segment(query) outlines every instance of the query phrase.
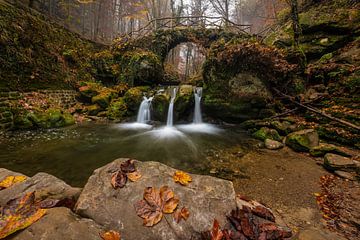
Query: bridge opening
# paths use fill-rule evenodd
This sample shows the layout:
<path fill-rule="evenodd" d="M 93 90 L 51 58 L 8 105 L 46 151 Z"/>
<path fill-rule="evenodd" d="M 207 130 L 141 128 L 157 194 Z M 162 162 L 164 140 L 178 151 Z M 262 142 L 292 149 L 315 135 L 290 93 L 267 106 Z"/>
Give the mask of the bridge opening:
<path fill-rule="evenodd" d="M 183 83 L 187 82 L 189 83 L 201 79 L 202 75 L 202 71 L 203 65 L 205 61 L 205 56 L 206 50 L 201 46 L 192 42 L 187 42 L 176 45 L 177 46 L 170 50 L 165 60 L 164 65 L 166 74 L 168 77 Z"/>

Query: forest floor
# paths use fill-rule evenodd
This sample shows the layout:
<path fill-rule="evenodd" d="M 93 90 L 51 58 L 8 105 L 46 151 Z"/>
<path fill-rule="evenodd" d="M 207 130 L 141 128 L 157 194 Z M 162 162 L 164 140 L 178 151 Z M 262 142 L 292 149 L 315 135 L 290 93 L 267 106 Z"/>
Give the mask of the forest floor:
<path fill-rule="evenodd" d="M 360 233 L 359 224 L 360 208 L 356 203 L 360 202 L 360 184 L 355 181 L 349 181 L 336 177 L 324 169 L 316 159 L 307 154 L 295 152 L 286 147 L 276 151 L 259 148 L 253 150 L 245 154 L 236 154 L 242 151 L 240 146 L 237 148 L 223 149 L 209 153 L 209 159 L 214 169 L 223 169 L 219 177 L 226 178 L 232 181 L 238 194 L 257 200 L 273 209 L 278 220 L 292 228 L 294 232 L 294 239 L 305 240 L 309 239 L 326 240 L 340 240 L 345 238 L 353 240 L 357 239 Z M 228 168 L 228 175 L 226 173 Z"/>

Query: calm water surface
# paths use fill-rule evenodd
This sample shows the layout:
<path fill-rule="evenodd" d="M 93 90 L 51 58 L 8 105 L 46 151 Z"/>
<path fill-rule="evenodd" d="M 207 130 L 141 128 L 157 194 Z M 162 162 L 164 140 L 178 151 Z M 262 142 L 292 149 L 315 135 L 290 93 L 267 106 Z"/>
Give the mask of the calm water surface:
<path fill-rule="evenodd" d="M 117 158 L 124 157 L 135 158 L 142 161 L 156 161 L 164 163 L 172 167 L 193 173 L 201 174 L 209 172 L 205 154 L 210 150 L 216 148 L 230 147 L 236 144 L 246 144 L 248 137 L 236 127 L 220 128 L 214 128 L 191 126 L 178 126 L 177 128 L 165 130 L 160 128 L 143 128 L 139 129 L 119 124 L 84 124 L 67 128 L 38 131 L 25 131 L 9 133 L 0 137 L 0 167 L 23 173 L 30 176 L 40 172 L 45 172 L 57 176 L 73 186 L 83 186 L 93 171 Z"/>

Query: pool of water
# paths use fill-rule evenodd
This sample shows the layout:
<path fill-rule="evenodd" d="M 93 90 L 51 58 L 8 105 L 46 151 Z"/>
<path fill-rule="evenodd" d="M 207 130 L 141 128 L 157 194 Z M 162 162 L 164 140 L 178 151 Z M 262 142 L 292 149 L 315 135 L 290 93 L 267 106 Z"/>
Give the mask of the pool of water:
<path fill-rule="evenodd" d="M 124 157 L 135 158 L 142 161 L 156 161 L 164 163 L 172 167 L 193 173 L 201 174 L 210 172 L 205 154 L 210 150 L 216 148 L 224 148 L 242 144 L 247 146 L 248 136 L 236 127 L 221 127 L 203 124 L 198 126 L 190 125 L 175 126 L 175 128 L 155 127 L 148 125 L 122 124 L 83 124 L 67 128 L 36 131 L 24 131 L 8 133 L 0 137 L 0 167 L 5 168 L 31 176 L 39 172 L 46 172 L 62 179 L 73 186 L 83 186 L 94 169 L 102 166 L 117 158 Z"/>

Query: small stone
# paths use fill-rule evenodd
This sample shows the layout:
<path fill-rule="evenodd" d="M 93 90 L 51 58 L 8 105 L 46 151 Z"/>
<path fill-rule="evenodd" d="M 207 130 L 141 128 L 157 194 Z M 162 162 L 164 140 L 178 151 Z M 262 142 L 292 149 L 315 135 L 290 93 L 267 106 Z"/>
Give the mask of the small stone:
<path fill-rule="evenodd" d="M 265 147 L 268 149 L 272 150 L 276 150 L 282 148 L 284 145 L 280 142 L 274 140 L 268 139 L 266 139 L 265 142 Z"/>

